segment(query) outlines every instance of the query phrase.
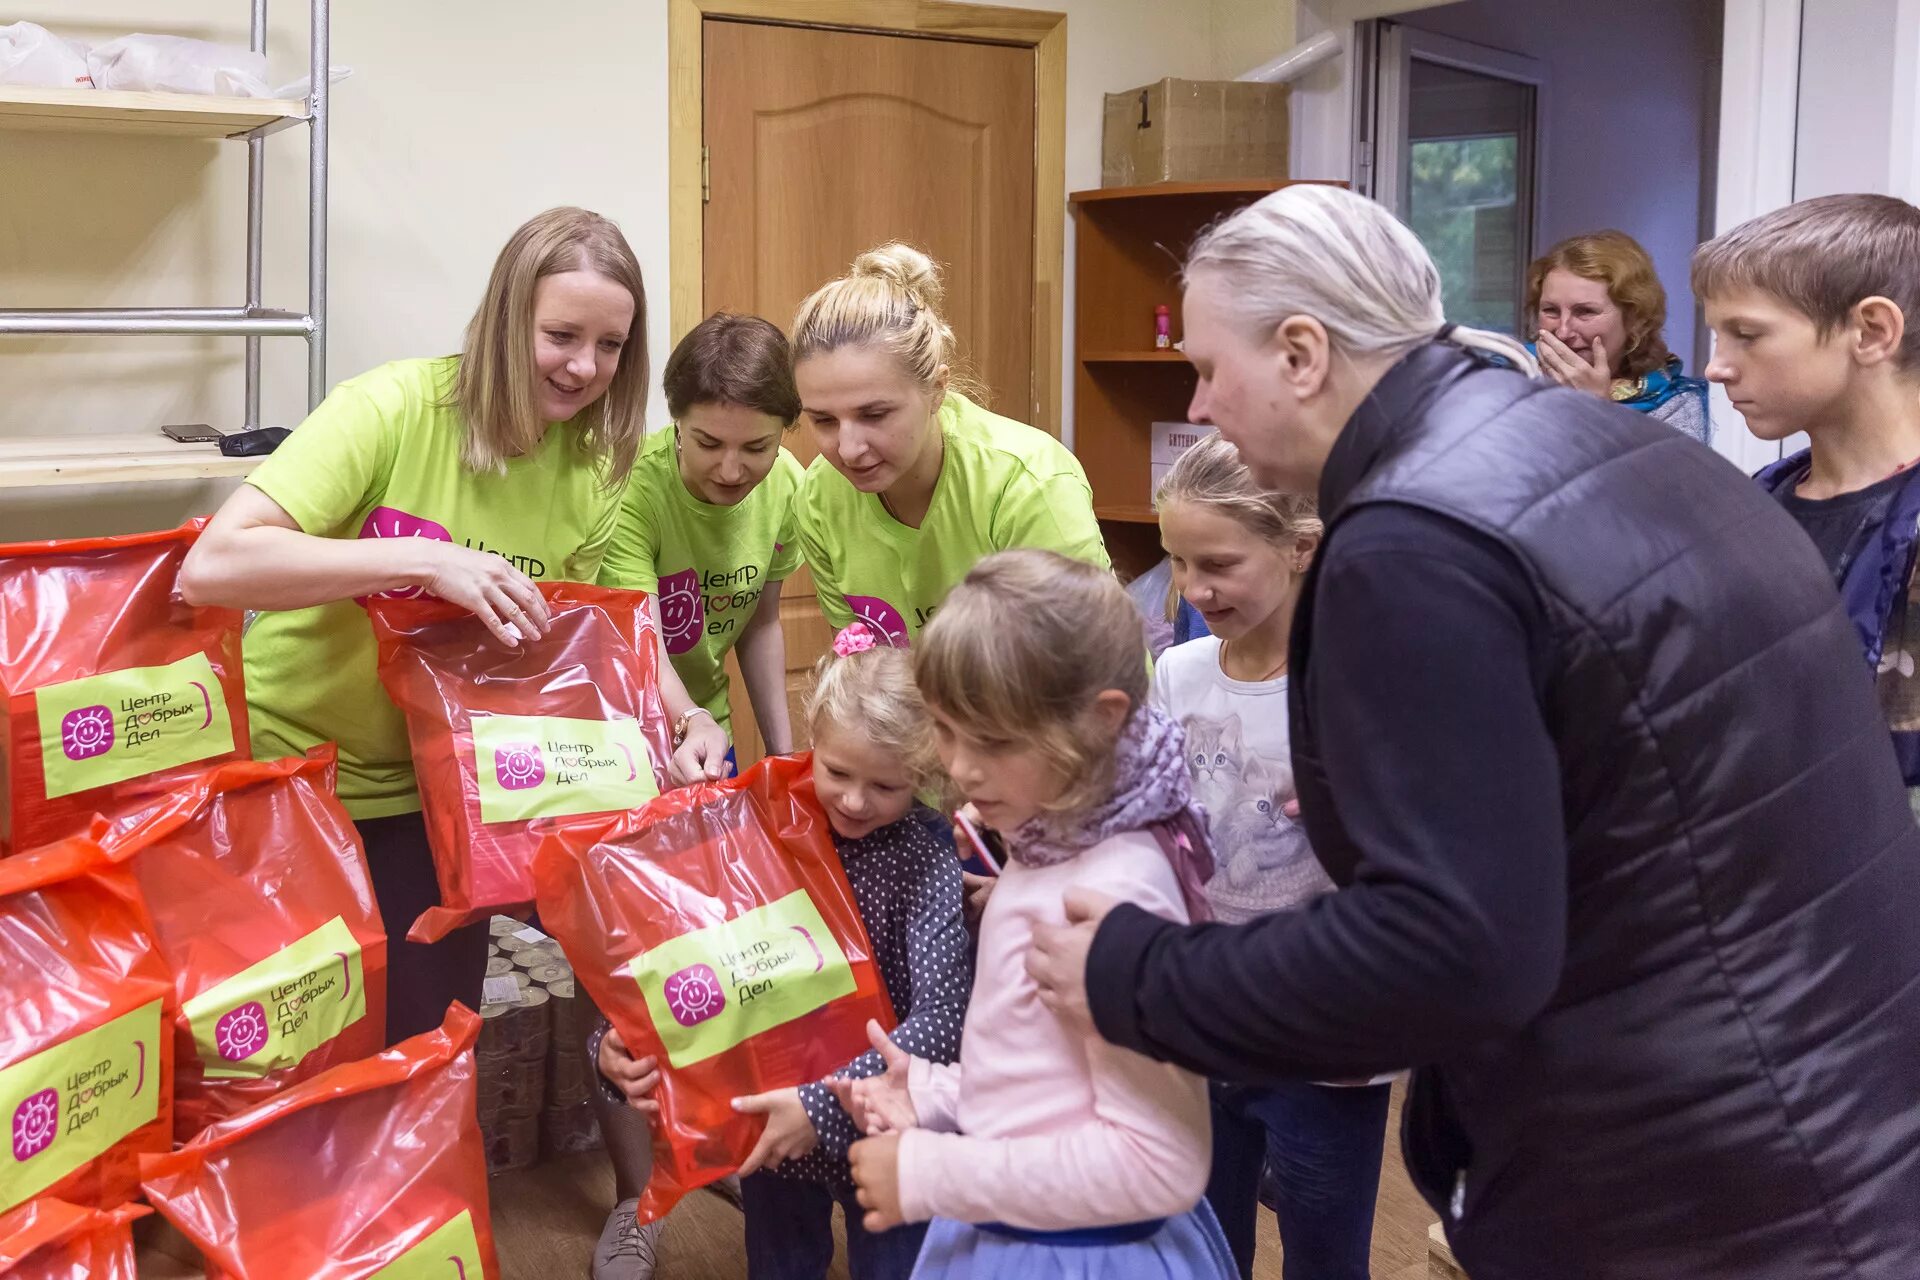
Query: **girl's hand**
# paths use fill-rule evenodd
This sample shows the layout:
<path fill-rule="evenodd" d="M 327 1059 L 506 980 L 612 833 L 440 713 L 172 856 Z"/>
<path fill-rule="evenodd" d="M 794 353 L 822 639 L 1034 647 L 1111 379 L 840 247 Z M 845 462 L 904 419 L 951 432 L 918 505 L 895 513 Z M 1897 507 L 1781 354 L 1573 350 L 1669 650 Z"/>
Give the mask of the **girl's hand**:
<path fill-rule="evenodd" d="M 869 1020 L 868 1027 L 870 1043 L 882 1056 L 887 1068 L 883 1075 L 855 1080 L 832 1078 L 826 1082 L 859 1131 L 870 1136 L 918 1127 L 918 1117 L 910 1096 L 908 1081 L 910 1055 L 893 1044 L 877 1022 Z"/>
<path fill-rule="evenodd" d="M 734 1099 L 732 1105 L 737 1113 L 766 1115 L 767 1122 L 760 1139 L 737 1172 L 742 1178 L 761 1169 L 776 1169 L 785 1161 L 806 1155 L 818 1145 L 818 1134 L 800 1099 L 798 1088 L 788 1088 Z"/>
<path fill-rule="evenodd" d="M 727 754 L 731 746 L 727 734 L 709 714 L 694 715 L 687 723 L 686 737 L 674 753 L 668 769 L 670 783 L 677 788 L 703 781 L 717 781 L 728 776 Z"/>
<path fill-rule="evenodd" d="M 658 1086 L 660 1079 L 656 1060 L 651 1057 L 634 1059 L 617 1030 L 610 1029 L 601 1041 L 597 1062 L 600 1073 L 622 1091 L 633 1109 L 649 1115 L 659 1115 L 659 1104 L 651 1096 Z"/>
<path fill-rule="evenodd" d="M 887 1134 L 856 1142 L 850 1149 L 849 1157 L 859 1204 L 867 1210 L 861 1223 L 868 1233 L 878 1233 L 902 1225 L 905 1219 L 900 1202 L 899 1177 L 899 1134 Z"/>
<path fill-rule="evenodd" d="M 1543 368 L 1557 383 L 1610 400 L 1613 377 L 1609 355 L 1602 340 L 1595 338 L 1590 349 L 1590 359 L 1583 359 L 1561 340 L 1549 331 L 1541 330 L 1535 345 Z"/>
<path fill-rule="evenodd" d="M 544 601 L 532 580 L 501 556 L 446 542 L 421 539 L 419 549 L 427 555 L 428 570 L 420 586 L 429 594 L 468 609 L 503 643 L 511 648 L 548 634 L 550 622 Z"/>

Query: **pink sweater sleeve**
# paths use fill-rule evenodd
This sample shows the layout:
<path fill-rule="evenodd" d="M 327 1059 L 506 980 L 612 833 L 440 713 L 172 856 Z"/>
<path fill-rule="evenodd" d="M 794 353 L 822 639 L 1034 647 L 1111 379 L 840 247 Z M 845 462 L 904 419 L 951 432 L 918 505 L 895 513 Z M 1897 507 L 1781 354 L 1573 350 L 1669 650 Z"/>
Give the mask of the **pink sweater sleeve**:
<path fill-rule="evenodd" d="M 910 1061 L 908 1081 L 909 1096 L 914 1107 L 920 1128 L 941 1132 L 952 1132 L 958 1128 L 958 1104 L 962 1069 L 957 1065 L 936 1064 L 914 1056 Z"/>
<path fill-rule="evenodd" d="M 899 1157 L 901 1203 L 908 1222 L 944 1217 L 966 1222 L 999 1222 L 1028 1229 L 1049 1230 L 1121 1224 L 1177 1215 L 1192 1209 L 1204 1193 L 1210 1171 L 1210 1113 L 1204 1078 L 1111 1044 L 1089 1030 L 1084 1043 L 1084 1065 L 1092 1091 L 1092 1116 L 1072 1126 L 1028 1136 L 986 1139 L 919 1128 L 903 1134 Z M 1171 871 L 1150 881 L 1097 886 L 1172 919 L 1186 918 Z M 930 1103 L 937 1091 L 933 1069 L 909 1078 L 917 1111 L 921 1106 L 922 1078 L 927 1081 Z M 952 1084 L 957 1091 L 959 1072 L 952 1070 Z"/>
<path fill-rule="evenodd" d="M 1104 1042 L 1089 1042 L 1088 1055 L 1096 1095 L 1094 1119 L 1071 1129 L 1023 1138 L 979 1139 L 916 1128 L 903 1135 L 900 1157 L 902 1208 L 909 1222 L 940 1216 L 967 1222 L 995 1222 L 1041 1230 L 1120 1224 L 1176 1215 L 1190 1210 L 1204 1194 L 1210 1167 L 1209 1112 L 1203 1079 Z"/>

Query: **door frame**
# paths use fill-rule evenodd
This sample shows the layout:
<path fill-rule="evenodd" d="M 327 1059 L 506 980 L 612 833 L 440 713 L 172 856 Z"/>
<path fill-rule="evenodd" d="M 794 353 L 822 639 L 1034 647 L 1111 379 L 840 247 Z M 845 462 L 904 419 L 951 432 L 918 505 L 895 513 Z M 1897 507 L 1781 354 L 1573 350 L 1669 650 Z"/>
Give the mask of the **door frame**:
<path fill-rule="evenodd" d="M 1059 438 L 1062 428 L 1064 265 L 1066 218 L 1065 136 L 1067 45 L 1065 13 L 931 0 L 668 0 L 670 321 L 675 343 L 704 317 L 703 115 L 704 95 L 703 23 L 708 19 L 736 19 L 779 25 L 943 38 L 1034 49 L 1035 91 L 1032 373 L 1025 406 L 1025 420 Z"/>

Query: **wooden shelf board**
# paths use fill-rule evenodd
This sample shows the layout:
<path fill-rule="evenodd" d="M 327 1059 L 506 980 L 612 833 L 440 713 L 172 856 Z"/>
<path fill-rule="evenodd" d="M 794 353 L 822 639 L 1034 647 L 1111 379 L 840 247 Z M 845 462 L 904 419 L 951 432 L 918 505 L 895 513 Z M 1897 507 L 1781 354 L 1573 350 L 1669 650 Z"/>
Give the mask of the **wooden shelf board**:
<path fill-rule="evenodd" d="M 307 104 L 302 100 L 260 99 L 183 94 L 0 86 L 0 129 L 78 131 L 217 139 L 237 136 L 287 118 L 305 118 Z"/>
<path fill-rule="evenodd" d="M 1291 183 L 1278 181 L 1219 180 L 1215 181 L 1169 182 L 1129 187 L 1108 187 L 1078 191 L 1070 194 L 1070 204 L 1081 205 L 1113 201 L 1197 196 L 1254 197 L 1268 194 Z"/>
<path fill-rule="evenodd" d="M 262 460 L 258 457 L 233 458 L 222 455 L 215 444 L 178 444 L 157 433 L 86 436 L 0 438 L 0 489 L 91 484 L 113 484 L 193 480 L 245 476 Z"/>
<path fill-rule="evenodd" d="M 1158 515 L 1153 507 L 1127 504 L 1096 504 L 1094 510 L 1097 519 L 1123 523 L 1158 524 Z"/>
<path fill-rule="evenodd" d="M 1149 350 L 1135 351 L 1092 351 L 1082 354 L 1080 358 L 1085 363 L 1128 363 L 1188 365 L 1184 352 L 1177 350 Z"/>

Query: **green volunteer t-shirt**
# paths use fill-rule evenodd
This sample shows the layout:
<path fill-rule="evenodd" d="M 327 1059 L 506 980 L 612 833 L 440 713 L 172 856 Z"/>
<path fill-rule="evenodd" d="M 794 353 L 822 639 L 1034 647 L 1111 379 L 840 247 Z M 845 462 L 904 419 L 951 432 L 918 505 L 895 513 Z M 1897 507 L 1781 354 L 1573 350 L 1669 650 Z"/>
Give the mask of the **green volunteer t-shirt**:
<path fill-rule="evenodd" d="M 464 428 L 457 410 L 446 405 L 459 357 L 396 361 L 342 383 L 250 476 L 248 482 L 278 503 L 309 534 L 334 538 L 429 537 L 499 554 L 534 579 L 594 581 L 618 512 L 619 493 L 601 485 L 602 468 L 576 448 L 577 432 L 567 423 L 550 430 L 533 453 L 507 461 L 504 473 L 475 474 L 460 462 Z M 262 614 L 246 635 L 244 651 L 253 751 L 258 758 L 288 757 L 328 739 L 339 743 L 339 794 L 352 816 L 365 819 L 419 809 L 404 720 L 378 680 L 375 642 L 363 604 L 349 600 L 301 610 Z"/>
<path fill-rule="evenodd" d="M 601 585 L 657 593 L 664 642 L 674 667 L 694 699 L 731 733 L 726 657 L 753 615 L 766 585 L 790 577 L 801 560 L 792 507 L 805 471 L 783 447 L 768 477 L 736 506 L 718 506 L 703 501 L 688 491 L 679 471 L 672 428 L 649 436 L 636 463 L 600 573 Z"/>
<path fill-rule="evenodd" d="M 861 493 L 822 456 L 810 464 L 797 506 L 801 543 L 826 619 L 838 630 L 858 617 L 897 644 L 910 642 L 928 622 L 947 593 L 983 556 L 1017 546 L 1047 549 L 1106 568 L 1110 564 L 1093 510 L 1090 488 L 1078 460 L 1060 442 L 1038 429 L 991 413 L 956 393 L 949 393 L 938 415 L 946 452 L 932 501 L 918 530 L 894 520 L 876 494 Z"/>

